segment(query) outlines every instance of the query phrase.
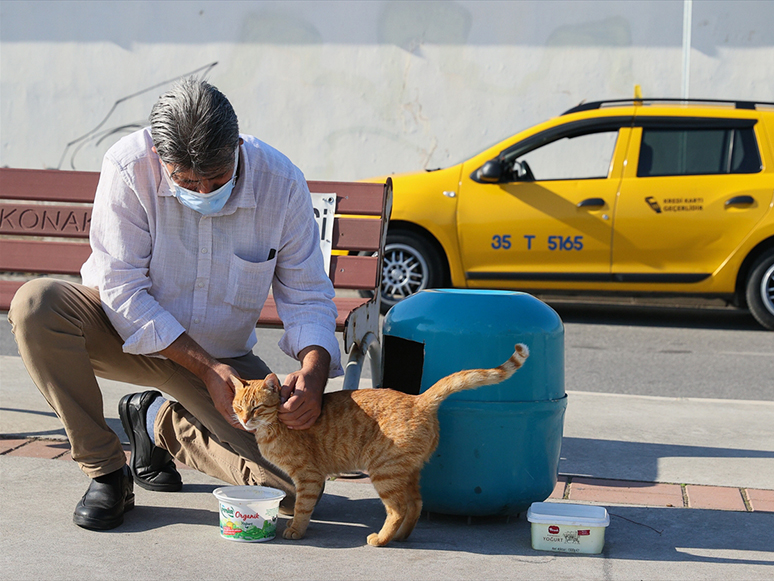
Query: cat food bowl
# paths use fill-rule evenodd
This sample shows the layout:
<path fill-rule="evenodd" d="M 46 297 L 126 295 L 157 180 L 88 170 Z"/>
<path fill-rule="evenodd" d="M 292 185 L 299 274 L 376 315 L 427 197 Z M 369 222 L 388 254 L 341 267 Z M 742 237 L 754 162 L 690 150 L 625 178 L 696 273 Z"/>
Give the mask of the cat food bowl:
<path fill-rule="evenodd" d="M 572 504 L 535 502 L 530 507 L 527 513 L 527 519 L 531 524 L 531 537 L 533 549 L 539 550 L 571 553 L 600 554 L 604 545 L 605 529 L 609 524 L 609 515 L 604 507 Z"/>
<path fill-rule="evenodd" d="M 215 489 L 212 494 L 219 500 L 220 535 L 229 540 L 244 542 L 261 542 L 273 539 L 276 533 L 276 525 L 280 502 L 285 496 L 285 492 L 273 488 L 258 486 L 228 486 Z"/>

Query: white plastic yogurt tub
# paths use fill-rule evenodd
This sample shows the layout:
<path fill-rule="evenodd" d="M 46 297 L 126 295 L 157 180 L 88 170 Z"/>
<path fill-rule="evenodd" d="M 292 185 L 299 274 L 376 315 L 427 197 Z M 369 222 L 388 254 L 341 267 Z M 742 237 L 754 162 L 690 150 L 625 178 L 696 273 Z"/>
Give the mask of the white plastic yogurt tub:
<path fill-rule="evenodd" d="M 280 502 L 285 495 L 283 491 L 273 488 L 258 486 L 228 486 L 215 489 L 213 493 L 219 502 L 220 532 L 222 537 L 231 540 L 245 542 L 261 542 L 273 539 L 276 534 L 276 525 Z"/>
<path fill-rule="evenodd" d="M 562 503 L 554 503 L 536 502 L 531 505 L 527 513 L 527 518 L 531 525 L 532 548 L 537 550 L 573 553 L 600 554 L 604 546 L 605 530 L 611 520 L 605 507 Z"/>

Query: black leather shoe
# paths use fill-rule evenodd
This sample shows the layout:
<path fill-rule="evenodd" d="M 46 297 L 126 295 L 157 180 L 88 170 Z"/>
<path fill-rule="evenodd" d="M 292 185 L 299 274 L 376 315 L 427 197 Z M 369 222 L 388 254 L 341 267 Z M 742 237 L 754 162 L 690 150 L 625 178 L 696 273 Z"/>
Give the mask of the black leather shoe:
<path fill-rule="evenodd" d="M 98 530 L 108 530 L 117 527 L 123 523 L 125 512 L 134 508 L 135 496 L 133 492 L 132 476 L 128 468 L 125 464 L 122 469 L 109 474 L 92 480 L 86 492 L 77 505 L 73 517 L 74 524 L 87 529 Z"/>
<path fill-rule="evenodd" d="M 161 396 L 160 392 L 154 390 L 124 396 L 119 403 L 119 414 L 125 431 L 129 439 L 131 448 L 131 455 L 129 465 L 136 484 L 145 489 L 153 491 L 175 492 L 182 488 L 182 479 L 169 452 L 153 444 L 146 429 L 146 417 L 148 408 L 155 399 Z"/>

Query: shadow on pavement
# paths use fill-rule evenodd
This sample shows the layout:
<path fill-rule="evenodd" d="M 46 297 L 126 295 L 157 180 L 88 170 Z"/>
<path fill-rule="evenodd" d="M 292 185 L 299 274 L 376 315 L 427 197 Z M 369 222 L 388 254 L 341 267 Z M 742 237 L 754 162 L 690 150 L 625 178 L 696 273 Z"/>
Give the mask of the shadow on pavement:
<path fill-rule="evenodd" d="M 774 459 L 774 451 L 766 451 L 668 444 L 645 443 L 610 440 L 564 437 L 562 443 L 560 466 L 560 473 L 593 478 L 600 478 L 600 474 L 616 473 L 616 479 L 649 482 L 657 482 L 659 478 L 659 460 L 665 458 L 713 458 Z"/>

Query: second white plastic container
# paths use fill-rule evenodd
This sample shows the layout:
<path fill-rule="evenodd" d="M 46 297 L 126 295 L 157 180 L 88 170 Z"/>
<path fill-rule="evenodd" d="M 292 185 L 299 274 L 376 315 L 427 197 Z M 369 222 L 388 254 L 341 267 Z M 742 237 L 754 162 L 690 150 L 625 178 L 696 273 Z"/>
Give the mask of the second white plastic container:
<path fill-rule="evenodd" d="M 599 554 L 604 549 L 605 531 L 610 522 L 609 515 L 605 507 L 562 503 L 554 503 L 536 502 L 531 505 L 526 516 L 531 525 L 532 548 L 538 550 L 572 553 Z"/>

